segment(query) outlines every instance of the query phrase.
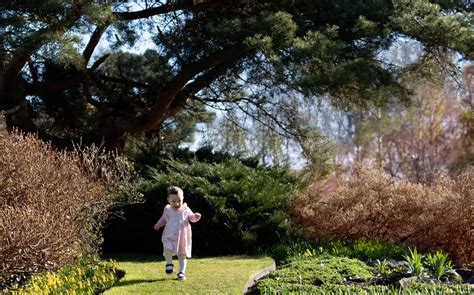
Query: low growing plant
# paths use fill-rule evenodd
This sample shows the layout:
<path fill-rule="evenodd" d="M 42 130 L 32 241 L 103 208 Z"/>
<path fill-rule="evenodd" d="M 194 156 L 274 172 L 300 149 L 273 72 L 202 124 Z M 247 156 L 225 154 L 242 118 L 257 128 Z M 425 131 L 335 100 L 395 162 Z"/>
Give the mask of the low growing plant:
<path fill-rule="evenodd" d="M 350 243 L 352 250 L 351 257 L 360 259 L 365 260 L 388 259 L 400 259 L 409 252 L 405 247 L 391 243 L 380 240 L 359 239 L 355 241 Z"/>
<path fill-rule="evenodd" d="M 376 266 L 375 264 L 378 273 L 383 276 L 389 275 L 390 271 L 387 260 L 385 259 L 381 260 L 377 259 L 376 262 Z"/>
<path fill-rule="evenodd" d="M 364 261 L 377 260 L 402 259 L 404 255 L 408 253 L 408 248 L 395 244 L 382 241 L 373 241 L 364 239 L 353 241 L 329 240 L 300 240 L 296 238 L 295 239 L 282 242 L 270 250 L 270 255 L 278 262 L 289 262 L 301 256 L 324 254 L 343 257 L 356 258 Z"/>
<path fill-rule="evenodd" d="M 302 257 L 315 256 L 324 253 L 325 249 L 322 247 L 317 245 L 316 241 L 300 240 L 296 236 L 294 240 L 285 239 L 285 241 L 277 244 L 268 250 L 267 253 L 279 264 L 286 264 L 291 262 Z"/>
<path fill-rule="evenodd" d="M 366 282 L 373 278 L 371 269 L 366 264 L 359 260 L 343 257 L 339 257 L 327 255 L 303 257 L 283 266 L 278 269 L 268 277 L 258 282 L 258 289 L 263 290 L 266 288 L 278 286 L 282 284 L 288 284 L 311 285 L 317 286 L 331 284 L 341 284 L 351 282 Z"/>
<path fill-rule="evenodd" d="M 367 286 L 343 285 L 337 285 L 331 284 L 318 287 L 319 286 L 292 284 L 279 284 L 281 285 L 267 286 L 259 290 L 260 294 L 265 295 L 295 294 L 302 295 L 336 295 L 340 294 L 355 295 L 408 295 L 420 294 L 433 295 L 456 294 L 472 294 L 474 289 L 468 285 L 441 285 L 415 284 L 408 288 L 401 290 L 397 288 L 390 286 L 375 285 Z"/>
<path fill-rule="evenodd" d="M 418 253 L 416 247 L 412 250 L 411 248 L 409 249 L 410 253 L 409 255 L 404 255 L 405 260 L 408 264 L 408 272 L 414 275 L 419 277 L 423 275 L 425 270 L 423 266 L 423 255 L 420 253 Z"/>
<path fill-rule="evenodd" d="M 448 276 L 449 272 L 452 271 L 453 265 L 452 267 L 452 263 L 448 258 L 448 254 L 441 251 L 437 251 L 436 253 L 432 254 L 431 253 L 427 254 L 426 259 L 427 264 L 433 275 L 436 279 L 440 280 Z"/>
<path fill-rule="evenodd" d="M 431 294 L 435 295 L 454 294 L 474 294 L 474 289 L 471 285 L 465 284 L 450 285 L 440 284 L 435 284 L 421 283 L 413 282 L 407 286 L 407 288 L 402 291 L 401 294 Z"/>
<path fill-rule="evenodd" d="M 74 265 L 62 268 L 57 272 L 47 272 L 38 274 L 31 277 L 21 286 L 13 286 L 4 290 L 5 294 L 17 295 L 18 294 L 97 294 L 112 286 L 116 281 L 120 272 L 113 261 L 104 262 L 95 257 L 83 257 Z"/>

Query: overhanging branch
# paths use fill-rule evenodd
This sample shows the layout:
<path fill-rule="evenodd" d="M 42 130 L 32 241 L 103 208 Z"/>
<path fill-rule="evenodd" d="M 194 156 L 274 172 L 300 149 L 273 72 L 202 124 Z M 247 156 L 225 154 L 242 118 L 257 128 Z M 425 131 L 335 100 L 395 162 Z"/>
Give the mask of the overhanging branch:
<path fill-rule="evenodd" d="M 219 71 L 223 71 L 222 66 L 228 67 L 234 62 L 243 56 L 245 52 L 243 47 L 233 46 L 215 52 L 207 57 L 195 62 L 183 66 L 180 73 L 176 76 L 164 86 L 158 95 L 155 104 L 147 114 L 142 117 L 142 128 L 151 129 L 159 126 L 166 117 L 174 100 L 177 99 L 182 100 L 186 93 L 186 89 L 182 88 L 192 80 L 197 79 L 191 83 L 187 90 L 188 91 L 192 90 L 189 94 L 193 91 L 197 91 L 198 86 L 205 82 L 206 78 L 205 74 L 200 78 L 195 76 L 204 72 L 209 71 L 208 76 L 209 78 L 214 75 Z M 185 90 L 182 94 L 183 97 L 179 96 L 182 90 Z"/>
<path fill-rule="evenodd" d="M 88 63 L 91 57 L 94 50 L 98 44 L 103 34 L 107 28 L 109 24 L 105 24 L 107 25 L 101 25 L 97 26 L 92 35 L 89 41 L 89 42 L 83 52 L 83 57 L 86 65 Z"/>

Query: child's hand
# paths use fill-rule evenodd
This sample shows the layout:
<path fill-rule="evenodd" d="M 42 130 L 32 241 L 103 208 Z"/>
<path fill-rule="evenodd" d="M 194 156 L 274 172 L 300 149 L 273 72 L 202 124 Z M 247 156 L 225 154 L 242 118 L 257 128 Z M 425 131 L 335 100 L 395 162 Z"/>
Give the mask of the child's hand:
<path fill-rule="evenodd" d="M 157 231 L 161 228 L 160 224 L 156 223 L 158 224 L 155 224 L 153 228 L 155 228 L 153 229 Z"/>
<path fill-rule="evenodd" d="M 193 213 L 195 214 L 189 215 L 189 220 L 192 222 L 196 222 L 200 220 L 201 216 L 201 214 L 199 213 Z"/>

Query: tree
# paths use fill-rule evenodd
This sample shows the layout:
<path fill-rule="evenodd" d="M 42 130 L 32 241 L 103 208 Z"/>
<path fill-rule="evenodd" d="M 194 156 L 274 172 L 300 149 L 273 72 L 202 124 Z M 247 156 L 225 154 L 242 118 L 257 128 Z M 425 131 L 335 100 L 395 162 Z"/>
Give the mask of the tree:
<path fill-rule="evenodd" d="M 403 99 L 407 93 L 398 81 L 404 69 L 386 63 L 379 55 L 401 36 L 418 40 L 426 46 L 419 62 L 438 58 L 447 52 L 457 51 L 466 59 L 472 58 L 474 50 L 471 6 L 461 1 L 394 0 L 390 1 L 334 1 L 280 0 L 276 1 L 218 0 L 145 1 L 142 6 L 134 3 L 60 0 L 44 1 L 3 1 L 0 7 L 2 45 L 0 55 L 0 109 L 5 111 L 7 128 L 16 127 L 24 131 L 33 132 L 61 147 L 80 137 L 84 143 L 103 142 L 107 148 L 122 148 L 125 135 L 158 132 L 165 121 L 190 105 L 233 103 L 246 104 L 269 115 L 278 126 L 291 133 L 291 120 L 280 122 L 274 107 L 289 90 L 312 95 L 327 94 L 334 104 L 343 106 L 381 104 L 394 95 Z M 139 55 L 123 52 L 124 47 L 133 47 L 146 34 L 151 35 L 156 47 Z M 108 48 L 103 52 L 97 50 L 106 40 Z"/>
<path fill-rule="evenodd" d="M 472 164 L 472 144 L 469 140 L 468 126 L 462 126 L 466 111 L 457 95 L 452 81 L 445 81 L 444 87 L 424 81 L 418 81 L 414 87 L 413 105 L 407 108 L 396 104 L 383 111 L 359 113 L 360 121 L 354 121 L 355 134 L 346 152 L 345 157 L 383 171 L 394 177 L 403 178 L 416 183 L 431 183 L 437 173 L 443 171 L 458 174 L 466 167 Z"/>

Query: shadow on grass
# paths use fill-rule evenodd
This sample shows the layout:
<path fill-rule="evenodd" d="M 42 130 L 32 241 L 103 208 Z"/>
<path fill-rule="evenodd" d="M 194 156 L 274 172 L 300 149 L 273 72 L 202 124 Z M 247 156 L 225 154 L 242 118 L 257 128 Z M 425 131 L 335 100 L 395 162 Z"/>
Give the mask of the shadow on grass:
<path fill-rule="evenodd" d="M 114 287 L 126 286 L 138 284 L 147 283 L 153 283 L 162 281 L 166 281 L 166 279 L 162 279 L 148 280 L 134 279 L 136 280 L 131 280 L 119 281 L 116 285 L 115 283 Z"/>
<path fill-rule="evenodd" d="M 102 259 L 109 260 L 107 259 L 112 259 L 118 262 L 153 262 L 164 261 L 164 259 L 161 255 L 154 253 L 127 253 L 117 252 L 113 252 L 111 253 L 105 253 L 102 255 Z"/>
<path fill-rule="evenodd" d="M 116 252 L 110 252 L 102 254 L 102 259 L 106 260 L 110 259 L 114 260 L 118 262 L 163 262 L 164 260 L 163 256 L 159 253 L 138 253 Z M 192 260 L 193 259 L 214 259 L 223 260 L 221 259 L 230 260 L 253 259 L 267 257 L 263 255 L 250 256 L 244 255 L 236 255 L 220 256 L 193 256 Z"/>

